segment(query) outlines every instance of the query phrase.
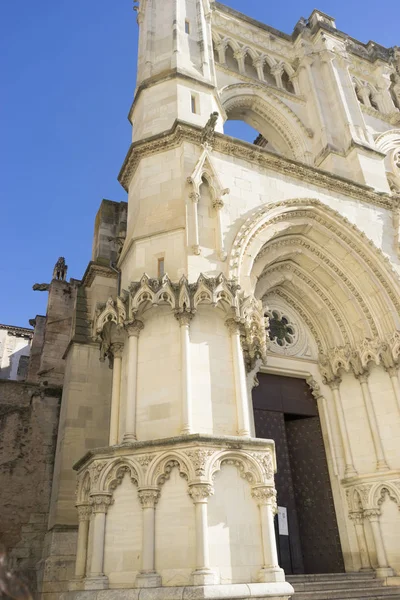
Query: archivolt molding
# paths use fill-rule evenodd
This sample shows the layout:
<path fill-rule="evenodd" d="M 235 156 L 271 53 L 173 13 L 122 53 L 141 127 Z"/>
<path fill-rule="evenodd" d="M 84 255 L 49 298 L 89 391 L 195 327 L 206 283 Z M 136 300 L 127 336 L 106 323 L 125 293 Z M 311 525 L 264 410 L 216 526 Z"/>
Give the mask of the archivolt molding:
<path fill-rule="evenodd" d="M 104 327 L 107 322 L 114 322 L 118 327 L 122 328 L 126 318 L 126 310 L 125 303 L 122 297 L 118 296 L 115 299 L 110 296 L 105 304 L 99 304 L 96 308 L 94 320 L 93 340 L 98 340 Z"/>
<path fill-rule="evenodd" d="M 350 252 L 355 252 L 368 268 L 372 282 L 376 280 L 385 292 L 384 312 L 394 312 L 388 301 L 389 298 L 399 316 L 400 312 L 400 303 L 398 293 L 399 280 L 389 261 L 365 234 L 361 232 L 345 218 L 336 211 L 315 199 L 296 199 L 279 202 L 272 205 L 264 206 L 247 219 L 240 229 L 233 244 L 229 260 L 229 277 L 236 280 L 242 285 L 243 289 L 249 291 L 249 284 L 248 279 L 253 266 L 254 259 L 267 241 L 266 235 L 259 235 L 269 227 L 272 238 L 276 231 L 272 226 L 290 220 L 304 219 L 317 225 L 327 232 L 329 237 L 335 236 L 340 243 L 348 248 Z"/>
<path fill-rule="evenodd" d="M 372 336 L 379 336 L 378 327 L 374 320 L 372 313 L 359 289 L 357 288 L 341 269 L 336 261 L 327 256 L 326 252 L 319 246 L 317 246 L 299 236 L 285 236 L 285 239 L 281 239 L 270 243 L 261 250 L 254 261 L 255 266 L 262 259 L 274 252 L 279 254 L 281 248 L 295 248 L 293 249 L 301 248 L 303 253 L 305 251 L 311 256 L 323 262 L 334 275 L 338 282 L 345 285 L 358 304 L 362 313 L 369 325 Z M 280 254 L 279 261 L 282 258 Z"/>
<path fill-rule="evenodd" d="M 225 465 L 235 466 L 239 471 L 241 477 L 246 480 L 252 485 L 260 485 L 268 483 L 273 485 L 274 473 L 274 466 L 271 452 L 262 453 L 264 454 L 230 451 L 224 451 L 215 455 L 210 462 L 209 473 L 211 480 L 214 480 L 217 473 Z"/>

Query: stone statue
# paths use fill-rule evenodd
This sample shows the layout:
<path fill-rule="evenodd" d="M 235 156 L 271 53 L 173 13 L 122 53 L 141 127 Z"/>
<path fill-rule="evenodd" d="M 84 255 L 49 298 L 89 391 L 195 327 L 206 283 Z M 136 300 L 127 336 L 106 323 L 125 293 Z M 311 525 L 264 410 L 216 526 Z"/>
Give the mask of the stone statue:
<path fill-rule="evenodd" d="M 59 280 L 61 281 L 65 281 L 67 273 L 68 267 L 65 263 L 65 259 L 64 257 L 60 257 L 56 263 L 53 272 L 53 279 Z"/>
<path fill-rule="evenodd" d="M 214 137 L 215 131 L 215 127 L 219 117 L 219 112 L 212 112 L 209 119 L 202 131 L 201 142 L 202 144 L 207 143 L 212 143 Z"/>

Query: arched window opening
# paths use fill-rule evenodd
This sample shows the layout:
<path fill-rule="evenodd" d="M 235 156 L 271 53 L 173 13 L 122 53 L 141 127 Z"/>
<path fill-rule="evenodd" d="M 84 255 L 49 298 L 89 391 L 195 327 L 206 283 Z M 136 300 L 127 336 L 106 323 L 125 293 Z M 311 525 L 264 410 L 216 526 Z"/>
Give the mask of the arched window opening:
<path fill-rule="evenodd" d="M 373 108 L 376 110 L 379 110 L 379 107 L 376 101 L 372 92 L 369 92 L 369 100 L 372 107 Z"/>
<path fill-rule="evenodd" d="M 265 82 L 271 85 L 276 86 L 276 80 L 274 76 L 273 76 L 271 72 L 271 68 L 268 62 L 266 61 L 265 61 L 263 69 L 263 74 Z"/>
<path fill-rule="evenodd" d="M 230 136 L 255 145 L 275 154 L 287 156 L 290 156 L 282 140 L 279 140 L 279 135 L 274 130 L 265 131 L 266 127 L 259 122 L 257 117 L 246 113 L 237 117 L 229 115 L 229 119 L 224 123 L 224 133 Z M 262 128 L 264 131 L 264 135 L 258 131 Z M 256 126 L 259 124 L 261 125 L 260 129 Z"/>
<path fill-rule="evenodd" d="M 239 67 L 238 62 L 234 56 L 234 50 L 228 44 L 225 55 L 225 61 L 228 68 L 234 71 L 239 72 Z"/>
<path fill-rule="evenodd" d="M 244 63 L 245 67 L 245 74 L 250 77 L 258 79 L 257 69 L 254 66 L 252 57 L 247 53 L 245 57 Z"/>
<path fill-rule="evenodd" d="M 294 87 L 292 82 L 291 82 L 288 74 L 286 70 L 284 70 L 282 74 L 282 84 L 285 89 L 289 92 L 293 94 L 295 93 Z"/>

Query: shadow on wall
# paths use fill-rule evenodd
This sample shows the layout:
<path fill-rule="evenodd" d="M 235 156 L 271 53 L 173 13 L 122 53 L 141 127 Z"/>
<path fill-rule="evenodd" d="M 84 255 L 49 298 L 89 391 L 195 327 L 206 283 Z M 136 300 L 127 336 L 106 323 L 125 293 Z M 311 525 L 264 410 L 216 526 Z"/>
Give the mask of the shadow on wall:
<path fill-rule="evenodd" d="M 25 381 L 27 376 L 28 371 L 29 359 L 29 354 L 27 354 L 27 350 L 29 353 L 29 345 L 21 348 L 9 355 L 9 363 L 7 367 L 0 368 L 0 379 L 14 380 L 21 381 Z"/>

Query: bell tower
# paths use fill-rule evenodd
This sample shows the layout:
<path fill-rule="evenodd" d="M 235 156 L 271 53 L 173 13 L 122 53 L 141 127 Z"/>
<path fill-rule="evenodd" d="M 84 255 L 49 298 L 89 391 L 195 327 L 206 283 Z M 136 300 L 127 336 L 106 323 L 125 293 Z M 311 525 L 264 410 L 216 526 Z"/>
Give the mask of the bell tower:
<path fill-rule="evenodd" d="M 134 102 L 129 116 L 133 126 L 133 142 L 138 141 L 169 130 L 177 119 L 203 127 L 210 114 L 217 110 L 221 111 L 217 94 L 211 32 L 211 12 L 209 0 L 166 0 L 161 3 L 156 0 L 140 0 L 135 7 L 139 29 L 139 41 L 137 83 Z"/>

